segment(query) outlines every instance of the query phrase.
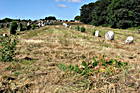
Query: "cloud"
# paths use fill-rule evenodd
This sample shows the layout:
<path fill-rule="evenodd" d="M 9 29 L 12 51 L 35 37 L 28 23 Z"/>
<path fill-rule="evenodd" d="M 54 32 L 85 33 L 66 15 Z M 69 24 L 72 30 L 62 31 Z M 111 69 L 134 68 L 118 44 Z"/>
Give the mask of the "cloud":
<path fill-rule="evenodd" d="M 69 2 L 78 3 L 82 1 L 83 0 L 55 0 L 58 1 L 62 1 Z"/>
<path fill-rule="evenodd" d="M 59 4 L 56 6 L 63 8 L 67 8 L 67 6 L 63 4 Z"/>

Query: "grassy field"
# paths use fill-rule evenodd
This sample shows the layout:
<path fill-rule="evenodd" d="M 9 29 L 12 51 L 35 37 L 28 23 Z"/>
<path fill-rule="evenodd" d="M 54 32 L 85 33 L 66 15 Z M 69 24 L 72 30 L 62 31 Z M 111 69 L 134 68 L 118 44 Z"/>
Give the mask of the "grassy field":
<path fill-rule="evenodd" d="M 71 29 L 69 28 L 65 28 L 61 25 L 54 26 L 49 26 L 43 27 L 39 29 L 28 31 L 18 32 L 18 38 L 19 42 L 17 48 L 16 61 L 12 62 L 0 62 L 0 92 L 7 93 L 16 93 L 14 92 L 21 93 L 140 93 L 140 38 L 140 34 L 138 34 L 136 29 L 128 29 L 124 30 L 120 29 L 114 29 L 106 27 L 97 27 L 89 25 L 80 25 L 86 27 L 86 32 L 83 33 L 75 30 L 76 25 L 72 25 Z M 73 65 L 78 65 L 83 62 L 91 62 L 96 55 L 99 59 L 103 57 L 101 56 L 106 56 L 107 59 L 113 59 L 118 60 L 122 62 L 127 62 L 128 64 L 127 68 L 125 69 L 122 68 L 120 72 L 115 72 L 107 71 L 111 74 L 107 75 L 101 72 L 86 76 L 82 75 L 69 71 L 64 71 L 58 68 L 58 64 Z M 110 31 L 110 30 L 115 32 L 115 41 L 105 41 L 104 36 L 105 32 Z M 135 40 L 133 44 L 127 45 L 123 43 L 128 36 L 134 36 Z M 101 37 L 94 37 L 92 33 L 96 30 L 101 30 Z M 2 34 L 3 33 L 8 33 L 6 28 L 5 30 L 0 30 Z"/>

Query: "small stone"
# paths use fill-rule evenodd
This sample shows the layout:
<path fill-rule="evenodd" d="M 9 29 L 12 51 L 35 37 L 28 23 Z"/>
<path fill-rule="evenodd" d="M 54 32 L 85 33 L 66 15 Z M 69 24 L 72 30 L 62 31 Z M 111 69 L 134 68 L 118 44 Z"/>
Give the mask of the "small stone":
<path fill-rule="evenodd" d="M 68 28 L 70 27 L 71 26 L 65 23 L 63 23 L 63 26 L 67 28 Z"/>
<path fill-rule="evenodd" d="M 3 37 L 7 37 L 9 35 L 5 34 L 2 34 Z"/>
<path fill-rule="evenodd" d="M 125 40 L 125 44 L 129 44 L 133 43 L 134 39 L 132 36 L 131 36 L 127 37 L 127 39 Z"/>

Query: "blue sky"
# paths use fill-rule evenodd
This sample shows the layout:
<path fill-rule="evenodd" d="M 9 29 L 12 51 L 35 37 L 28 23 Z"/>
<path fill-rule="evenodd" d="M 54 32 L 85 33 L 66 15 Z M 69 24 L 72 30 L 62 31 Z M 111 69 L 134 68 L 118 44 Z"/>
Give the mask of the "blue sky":
<path fill-rule="evenodd" d="M 82 5 L 92 2 L 94 2 L 97 0 L 0 0 L 0 19 L 2 19 L 6 17 L 12 18 L 25 19 L 38 19 L 45 18 L 47 16 L 55 16 L 59 19 L 66 19 L 70 20 L 74 18 L 75 16 L 80 14 L 80 10 L 79 10 Z"/>

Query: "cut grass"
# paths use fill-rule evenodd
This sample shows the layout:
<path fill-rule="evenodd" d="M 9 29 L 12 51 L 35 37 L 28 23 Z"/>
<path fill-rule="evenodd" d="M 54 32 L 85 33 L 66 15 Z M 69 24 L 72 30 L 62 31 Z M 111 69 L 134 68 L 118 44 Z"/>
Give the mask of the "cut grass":
<path fill-rule="evenodd" d="M 10 91 L 14 93 L 15 89 L 19 92 L 42 93 L 89 93 L 116 93 L 112 91 L 117 91 L 121 93 L 130 92 L 139 92 L 139 79 L 140 69 L 139 71 L 140 66 L 139 62 L 140 58 L 139 55 L 140 41 L 140 37 L 139 39 L 140 34 L 135 33 L 135 31 L 131 29 L 124 30 L 120 29 L 114 29 L 106 27 L 96 27 L 89 25 L 80 25 L 86 28 L 86 32 L 82 33 L 74 29 L 76 27 L 72 25 L 73 29 L 65 28 L 59 24 L 55 26 L 47 26 L 39 29 L 28 31 L 18 32 L 19 43 L 17 47 L 17 53 L 16 57 L 17 61 L 10 63 L 0 63 L 0 73 L 1 71 L 0 80 L 1 84 L 7 82 L 11 82 L 6 84 L 8 88 L 6 86 L 0 87 L 0 91 L 4 92 Z M 108 66 L 104 69 L 100 69 L 91 74 L 87 78 L 87 75 L 80 75 L 76 73 L 72 70 L 77 64 L 81 64 L 82 61 L 90 63 L 93 56 L 99 56 L 104 54 L 110 59 L 114 59 L 119 60 L 122 62 L 129 62 L 129 69 L 123 69 L 119 74 L 119 70 L 117 69 L 115 74 L 112 70 L 114 66 Z M 115 40 L 111 42 L 104 40 L 104 33 L 110 30 L 115 31 Z M 125 39 L 128 35 L 133 35 L 136 39 L 134 44 L 128 45 L 124 45 L 123 43 Z M 71 71 L 62 72 L 57 66 L 59 64 L 64 64 L 69 67 Z M 101 31 L 101 37 L 94 37 L 92 33 L 96 30 Z M 16 88 L 12 88 L 11 81 L 12 81 L 12 84 L 19 86 Z M 44 42 L 38 43 L 34 43 L 33 41 L 38 41 L 40 40 Z M 24 42 L 24 40 L 33 40 L 30 42 Z M 83 74 L 91 71 L 86 70 Z M 6 78 L 3 77 L 6 76 Z"/>

